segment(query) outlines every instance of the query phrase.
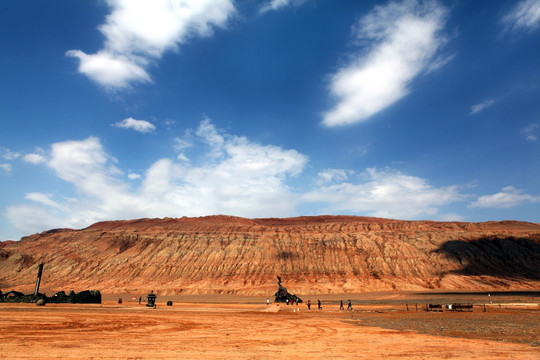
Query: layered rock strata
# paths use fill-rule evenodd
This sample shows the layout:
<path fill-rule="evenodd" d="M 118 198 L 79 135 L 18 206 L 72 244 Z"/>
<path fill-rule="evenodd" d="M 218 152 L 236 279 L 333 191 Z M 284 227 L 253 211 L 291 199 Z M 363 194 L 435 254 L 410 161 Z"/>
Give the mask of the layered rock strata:
<path fill-rule="evenodd" d="M 18 242 L 0 242 L 0 289 L 33 289 L 39 263 L 45 263 L 41 289 L 52 292 L 58 289 L 100 289 L 102 293 L 118 293 L 154 290 L 170 294 L 232 293 L 250 295 L 268 295 L 276 291 L 276 275 L 280 275 L 288 288 L 298 294 L 345 293 L 393 290 L 481 290 L 540 289 L 540 224 L 510 221 L 478 223 L 415 221 L 404 221 L 348 216 L 329 216 L 276 219 L 249 219 L 225 216 L 211 216 L 202 218 L 159 219 L 101 222 L 82 230 L 56 229 L 26 237 Z"/>

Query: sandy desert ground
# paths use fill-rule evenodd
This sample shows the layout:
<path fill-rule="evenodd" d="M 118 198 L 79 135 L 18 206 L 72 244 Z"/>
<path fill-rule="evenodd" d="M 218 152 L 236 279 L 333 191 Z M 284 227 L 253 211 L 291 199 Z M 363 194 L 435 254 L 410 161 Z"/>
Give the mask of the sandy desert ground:
<path fill-rule="evenodd" d="M 31 304 L 0 304 L 0 357 L 8 359 L 233 359 L 318 359 L 408 358 L 413 359 L 540 359 L 540 299 L 537 292 L 522 294 L 494 294 L 484 313 L 482 304 L 487 299 L 485 295 L 463 294 L 409 294 L 385 293 L 314 296 L 304 296 L 304 300 L 310 299 L 313 305 L 309 312 L 307 306 L 265 305 L 265 297 L 209 296 L 158 297 L 157 309 L 148 308 L 131 299 L 131 295 L 122 295 L 123 301 L 120 306 L 117 302 L 119 295 L 106 295 L 102 304 L 48 304 L 42 307 Z M 427 302 L 444 303 L 452 300 L 475 303 L 474 312 L 427 312 L 421 310 Z M 340 311 L 338 303 L 342 297 L 346 308 L 348 298 L 352 299 L 354 311 Z M 316 310 L 317 297 L 322 300 L 323 310 Z M 166 300 L 173 300 L 173 307 L 166 306 Z"/>

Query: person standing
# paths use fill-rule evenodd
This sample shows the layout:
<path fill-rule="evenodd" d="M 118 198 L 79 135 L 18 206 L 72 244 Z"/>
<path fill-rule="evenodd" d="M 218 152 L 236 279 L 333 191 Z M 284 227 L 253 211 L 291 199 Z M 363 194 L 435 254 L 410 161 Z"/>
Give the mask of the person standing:
<path fill-rule="evenodd" d="M 269 306 L 269 298 L 267 298 L 266 301 L 267 306 Z"/>
<path fill-rule="evenodd" d="M 322 310 L 321 302 L 319 298 L 318 301 L 318 310 Z"/>
<path fill-rule="evenodd" d="M 309 311 L 311 307 L 311 302 L 308 298 L 307 305 Z"/>

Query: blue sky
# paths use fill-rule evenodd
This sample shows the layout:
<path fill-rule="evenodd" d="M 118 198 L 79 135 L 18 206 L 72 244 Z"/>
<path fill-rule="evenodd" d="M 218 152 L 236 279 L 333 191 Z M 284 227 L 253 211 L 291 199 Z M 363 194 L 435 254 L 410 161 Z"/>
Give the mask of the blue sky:
<path fill-rule="evenodd" d="M 539 222 L 540 207 L 540 0 L 510 1 L 344 1 L 314 0 L 234 1 L 230 0 L 138 1 L 7 1 L 0 4 L 0 240 L 12 239 L 52 228 L 83 228 L 97 221 L 149 217 L 174 217 L 225 214 L 252 218 L 329 214 L 349 214 L 404 219 L 479 221 L 510 219 Z"/>

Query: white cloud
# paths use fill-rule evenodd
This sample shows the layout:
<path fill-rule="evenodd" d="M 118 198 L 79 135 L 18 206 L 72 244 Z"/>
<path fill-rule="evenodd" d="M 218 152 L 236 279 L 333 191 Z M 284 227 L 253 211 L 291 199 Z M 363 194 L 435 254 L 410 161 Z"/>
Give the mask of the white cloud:
<path fill-rule="evenodd" d="M 179 163 L 170 159 L 159 159 L 146 171 L 138 188 L 134 187 L 117 168 L 115 159 L 106 152 L 98 138 L 92 137 L 79 141 L 68 141 L 52 144 L 48 165 L 58 177 L 71 184 L 79 195 L 76 200 L 71 199 L 56 203 L 50 196 L 35 192 L 25 197 L 43 206 L 22 204 L 10 206 L 6 212 L 8 219 L 23 233 L 40 231 L 55 227 L 71 227 L 80 228 L 100 220 L 148 217 L 183 216 L 196 216 L 212 214 L 227 214 L 251 217 L 278 216 L 294 215 L 299 198 L 286 184 L 286 180 L 301 173 L 308 159 L 294 150 L 286 150 L 276 146 L 256 144 L 243 137 L 233 136 L 218 131 L 206 118 L 195 132 L 194 142 L 207 144 L 208 149 L 199 164 Z M 24 218 L 36 213 L 32 221 Z M 128 178 L 135 178 L 134 174 L 128 174 Z"/>
<path fill-rule="evenodd" d="M 524 0 L 516 4 L 512 10 L 508 14 L 503 17 L 502 21 L 506 25 L 508 29 L 516 30 L 517 29 L 525 29 L 531 31 L 538 29 L 540 26 L 540 0 Z"/>
<path fill-rule="evenodd" d="M 463 195 L 459 193 L 458 186 L 435 188 L 430 185 L 427 180 L 417 177 L 407 175 L 389 169 L 379 170 L 370 167 L 363 175 L 365 181 L 360 183 L 344 182 L 321 187 L 305 194 L 302 199 L 307 202 L 318 202 L 326 204 L 326 211 L 334 213 L 346 211 L 360 213 L 365 213 L 371 216 L 405 219 L 412 219 L 422 217 L 433 217 L 437 214 L 439 206 L 463 200 Z"/>
<path fill-rule="evenodd" d="M 80 190 L 87 194 L 100 198 L 105 194 L 114 194 L 123 192 L 127 186 L 115 178 L 119 174 L 118 170 L 114 165 L 115 160 L 105 152 L 98 138 L 94 137 L 90 137 L 81 141 L 67 141 L 53 144 L 51 148 L 51 158 L 48 164 L 56 173 L 60 178 L 75 185 Z"/>
<path fill-rule="evenodd" d="M 137 120 L 130 117 L 118 122 L 111 125 L 119 128 L 130 129 L 143 133 L 150 133 L 156 130 L 155 126 L 151 123 L 147 121 L 143 120 Z"/>
<path fill-rule="evenodd" d="M 12 169 L 12 168 L 11 164 L 4 163 L 0 163 L 0 169 L 4 170 L 5 172 L 10 173 Z"/>
<path fill-rule="evenodd" d="M 260 8 L 260 13 L 264 13 L 270 11 L 278 10 L 291 5 L 297 6 L 303 4 L 303 3 L 308 0 L 270 0 Z"/>
<path fill-rule="evenodd" d="M 458 214 L 452 213 L 447 213 L 445 214 L 441 214 L 437 219 L 438 221 L 455 222 L 460 222 L 465 221 L 465 218 L 462 216 Z"/>
<path fill-rule="evenodd" d="M 445 62 L 435 56 L 446 40 L 441 33 L 446 21 L 447 10 L 434 1 L 419 2 L 414 0 L 406 0 L 400 3 L 393 2 L 385 6 L 376 6 L 373 11 L 361 19 L 354 28 L 357 38 L 364 42 L 372 42 L 368 52 L 360 51 L 348 65 L 342 68 L 331 78 L 330 91 L 338 100 L 336 107 L 325 114 L 323 123 L 328 126 L 335 126 L 355 123 L 366 119 L 397 101 L 408 93 L 410 84 L 415 77 L 424 72 L 430 71 L 436 66 L 440 66 Z"/>
<path fill-rule="evenodd" d="M 178 152 L 177 159 L 183 161 L 188 162 L 190 161 L 188 157 L 184 154 L 184 150 L 185 150 L 193 146 L 191 140 L 186 139 L 191 137 L 191 134 L 188 132 L 185 137 L 187 138 L 175 138 L 173 148 Z"/>
<path fill-rule="evenodd" d="M 152 81 L 146 69 L 152 61 L 158 59 L 167 51 L 175 51 L 179 46 L 195 36 L 204 37 L 212 35 L 213 27 L 224 27 L 227 21 L 235 12 L 234 3 L 230 0 L 106 0 L 112 10 L 99 29 L 105 37 L 105 45 L 103 49 L 95 54 L 87 54 L 80 50 L 68 50 L 65 55 L 80 59 L 79 71 L 103 86 L 110 88 L 125 88 L 136 82 L 147 82 Z"/>
<path fill-rule="evenodd" d="M 272 0 L 270 1 L 261 7 L 260 12 L 263 13 L 272 10 L 276 10 L 283 7 L 287 6 L 289 4 L 289 0 Z"/>
<path fill-rule="evenodd" d="M 501 192 L 491 195 L 480 196 L 477 200 L 469 205 L 469 207 L 474 208 L 509 208 L 524 204 L 529 202 L 532 203 L 536 203 L 540 202 L 540 196 L 535 196 L 523 193 L 523 191 L 512 186 L 504 187 Z"/>
<path fill-rule="evenodd" d="M 23 161 L 28 162 L 34 164 L 38 164 L 45 163 L 46 161 L 45 157 L 43 155 L 35 153 L 31 153 L 24 155 L 22 159 Z"/>
<path fill-rule="evenodd" d="M 350 170 L 340 169 L 327 169 L 318 173 L 318 179 L 316 183 L 320 185 L 327 184 L 331 182 L 339 182 L 344 181 L 350 176 L 354 174 L 354 171 Z"/>
<path fill-rule="evenodd" d="M 171 120 L 167 120 L 163 121 L 164 122 L 162 123 L 166 126 L 167 130 L 171 131 L 172 127 L 176 122 L 177 121 Z"/>
<path fill-rule="evenodd" d="M 537 124 L 532 124 L 530 125 L 524 129 L 522 131 L 523 136 L 529 141 L 536 141 L 538 138 L 536 134 L 536 132 L 539 127 L 539 125 Z"/>
<path fill-rule="evenodd" d="M 188 162 L 190 161 L 188 157 L 185 154 L 181 153 L 177 155 L 177 160 Z"/>
<path fill-rule="evenodd" d="M 14 205 L 7 208 L 4 215 L 9 219 L 17 230 L 26 235 L 54 228 L 70 227 L 71 226 L 65 217 L 57 216 L 55 212 L 43 207 L 34 205 Z"/>
<path fill-rule="evenodd" d="M 203 139 L 209 145 L 212 150 L 210 153 L 212 157 L 216 158 L 220 157 L 223 153 L 224 149 L 225 140 L 223 136 L 219 134 L 218 130 L 213 126 L 208 118 L 205 118 L 201 123 L 199 127 L 196 132 L 196 135 Z"/>
<path fill-rule="evenodd" d="M 18 152 L 14 152 L 9 149 L 0 147 L 1 155 L 5 160 L 14 160 L 20 157 L 20 155 Z"/>
<path fill-rule="evenodd" d="M 173 143 L 172 150 L 191 148 L 197 155 L 190 162 L 173 158 L 158 158 L 144 173 L 122 172 L 118 161 L 106 151 L 98 138 L 92 137 L 78 141 L 66 141 L 54 143 L 46 155 L 48 167 L 61 179 L 74 188 L 77 198 L 54 197 L 40 192 L 29 192 L 25 198 L 34 204 L 16 204 L 8 207 L 4 213 L 18 231 L 24 234 L 60 227 L 82 228 L 98 221 L 150 217 L 174 217 L 225 214 L 249 217 L 283 217 L 297 215 L 297 207 L 320 203 L 320 212 L 333 213 L 345 212 L 402 219 L 456 217 L 452 215 L 438 215 L 439 207 L 464 199 L 457 186 L 434 188 L 427 180 L 388 169 L 367 169 L 362 175 L 346 169 L 326 169 L 320 172 L 311 191 L 299 192 L 289 187 L 288 182 L 303 172 L 308 160 L 306 156 L 291 149 L 287 150 L 277 146 L 257 144 L 241 136 L 230 135 L 215 127 L 208 119 L 204 119 L 196 130 L 185 132 L 189 140 L 178 140 Z"/>
<path fill-rule="evenodd" d="M 473 115 L 478 113 L 493 105 L 495 101 L 492 99 L 490 99 L 478 104 L 471 106 L 471 110 L 469 113 L 469 115 Z"/>
<path fill-rule="evenodd" d="M 31 192 L 33 193 L 28 193 L 25 197 L 25 198 L 47 206 L 55 208 L 59 208 L 61 207 L 58 203 L 51 199 L 52 196 L 49 194 L 45 194 L 37 192 Z"/>
<path fill-rule="evenodd" d="M 149 75 L 142 67 L 143 64 L 138 64 L 135 58 L 131 59 L 127 57 L 110 53 L 107 51 L 101 51 L 95 54 L 87 54 L 79 50 L 71 50 L 66 52 L 66 56 L 79 58 L 79 71 L 102 86 L 113 88 L 125 88 L 134 82 L 150 82 L 151 80 Z"/>
<path fill-rule="evenodd" d="M 177 151 L 183 151 L 183 150 L 193 146 L 192 142 L 186 138 L 182 138 L 176 137 L 174 140 L 174 149 Z M 192 135 L 188 132 L 186 135 L 186 137 L 190 137 Z"/>

